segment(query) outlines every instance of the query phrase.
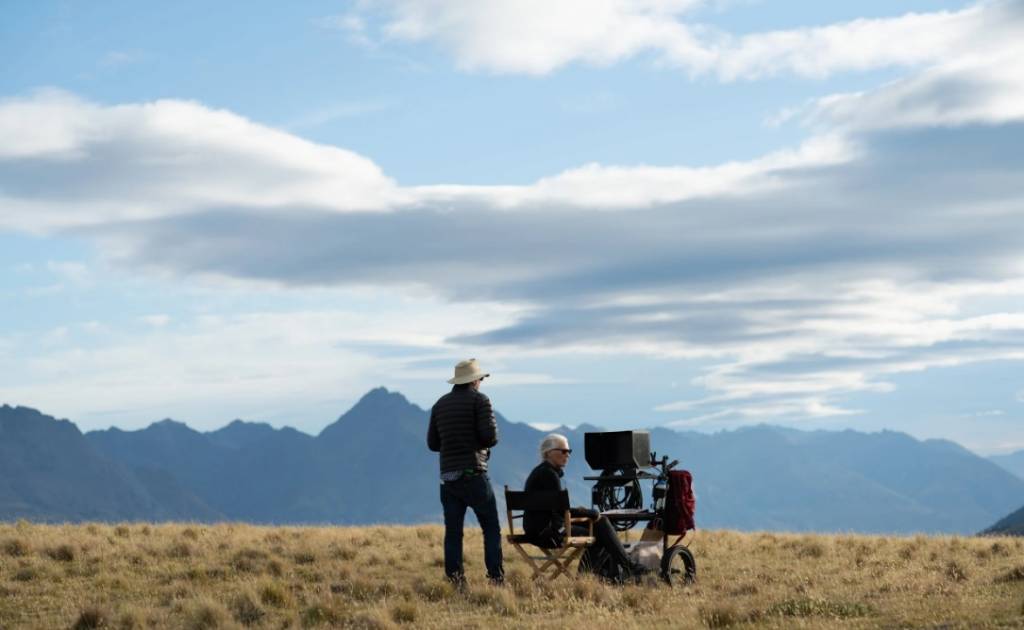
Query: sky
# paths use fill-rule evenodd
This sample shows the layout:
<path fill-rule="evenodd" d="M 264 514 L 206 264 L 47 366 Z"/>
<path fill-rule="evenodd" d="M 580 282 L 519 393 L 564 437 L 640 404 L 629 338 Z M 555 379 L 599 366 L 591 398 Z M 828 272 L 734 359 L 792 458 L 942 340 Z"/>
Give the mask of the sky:
<path fill-rule="evenodd" d="M 983 455 L 1024 449 L 1024 64 L 1024 1 L 831 3 L 753 0 L 373 0 L 350 2 L 182 2 L 154 5 L 131 2 L 7 2 L 0 9 L 0 403 L 34 407 L 89 430 L 114 426 L 132 430 L 168 416 L 205 431 L 239 418 L 317 433 L 373 387 L 384 386 L 427 408 L 444 392 L 456 361 L 474 356 L 491 375 L 483 389 L 507 419 L 543 426 L 586 423 L 618 429 L 654 426 L 713 432 L 764 423 L 811 429 L 899 430 L 921 438 L 949 438 Z"/>

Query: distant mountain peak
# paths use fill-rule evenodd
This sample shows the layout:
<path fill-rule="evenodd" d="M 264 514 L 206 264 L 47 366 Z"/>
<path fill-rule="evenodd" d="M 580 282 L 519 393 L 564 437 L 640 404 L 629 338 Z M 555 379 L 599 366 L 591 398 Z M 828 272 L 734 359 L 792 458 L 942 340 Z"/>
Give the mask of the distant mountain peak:
<path fill-rule="evenodd" d="M 216 433 L 228 431 L 234 431 L 255 429 L 262 430 L 268 429 L 273 430 L 272 426 L 268 423 L 264 422 L 256 422 L 239 419 L 235 419 L 226 425 L 218 429 L 206 432 L 209 433 Z"/>
<path fill-rule="evenodd" d="M 163 419 L 152 423 L 151 426 L 162 427 L 187 427 L 186 423 L 169 418 L 165 418 Z"/>
<path fill-rule="evenodd" d="M 198 432 L 187 425 L 186 423 L 169 418 L 165 418 L 159 421 L 151 423 L 144 431 L 162 433 L 194 433 L 198 434 Z"/>
<path fill-rule="evenodd" d="M 0 409 L 0 420 L 24 427 L 30 427 L 34 430 L 44 427 L 59 427 L 63 430 L 72 430 L 76 433 L 80 432 L 75 424 L 67 419 L 59 419 L 45 414 L 34 408 L 22 406 L 12 406 L 5 404 Z"/>
<path fill-rule="evenodd" d="M 261 440 L 273 437 L 277 432 L 269 423 L 261 422 L 249 422 L 240 419 L 236 419 L 218 430 L 205 432 L 206 436 L 215 443 L 232 448 L 245 448 Z"/>
<path fill-rule="evenodd" d="M 340 436 L 348 433 L 349 429 L 362 430 L 383 424 L 402 423 L 411 418 L 421 418 L 425 412 L 400 393 L 390 391 L 382 386 L 370 390 L 357 401 L 354 406 L 321 431 L 320 437 Z"/>
<path fill-rule="evenodd" d="M 409 407 L 416 407 L 405 396 L 396 391 L 393 392 L 382 386 L 370 390 L 359 399 L 349 412 L 343 415 L 348 415 L 357 410 L 362 408 L 383 409 L 399 409 L 404 410 Z"/>
<path fill-rule="evenodd" d="M 0 409 L 0 411 L 7 413 L 13 413 L 22 416 L 29 416 L 50 419 L 57 419 L 43 413 L 35 408 L 22 406 L 11 406 L 5 403 Z"/>
<path fill-rule="evenodd" d="M 408 400 L 400 393 L 396 391 L 392 392 L 383 386 L 379 386 L 370 390 L 360 398 L 357 404 L 365 402 L 370 402 L 388 400 L 396 400 L 408 403 Z"/>

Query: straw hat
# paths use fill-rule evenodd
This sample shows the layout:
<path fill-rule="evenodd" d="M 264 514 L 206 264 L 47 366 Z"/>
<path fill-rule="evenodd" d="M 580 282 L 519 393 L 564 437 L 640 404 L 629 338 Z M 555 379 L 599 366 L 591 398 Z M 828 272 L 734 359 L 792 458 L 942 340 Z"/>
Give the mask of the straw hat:
<path fill-rule="evenodd" d="M 490 376 L 490 373 L 484 373 L 475 359 L 461 361 L 455 366 L 454 373 L 454 377 L 448 380 L 448 383 L 456 385 L 470 383 L 479 379 Z"/>

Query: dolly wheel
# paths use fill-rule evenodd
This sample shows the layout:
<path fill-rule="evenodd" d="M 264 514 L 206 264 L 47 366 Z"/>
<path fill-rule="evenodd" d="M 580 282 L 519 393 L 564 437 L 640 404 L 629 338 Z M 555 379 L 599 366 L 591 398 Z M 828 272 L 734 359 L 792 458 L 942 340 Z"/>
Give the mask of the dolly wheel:
<path fill-rule="evenodd" d="M 692 552 L 686 547 L 681 544 L 668 548 L 662 559 L 661 568 L 661 577 L 671 586 L 679 586 L 694 582 L 696 578 L 696 564 Z"/>

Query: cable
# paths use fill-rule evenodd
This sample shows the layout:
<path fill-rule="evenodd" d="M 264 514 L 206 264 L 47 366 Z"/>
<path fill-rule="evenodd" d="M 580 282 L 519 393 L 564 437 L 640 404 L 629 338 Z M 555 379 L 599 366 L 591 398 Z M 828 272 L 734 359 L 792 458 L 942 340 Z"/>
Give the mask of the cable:
<path fill-rule="evenodd" d="M 595 506 L 599 511 L 620 510 L 637 510 L 642 509 L 642 490 L 635 469 L 607 469 L 602 472 L 601 477 L 632 477 L 632 479 L 602 480 L 595 484 L 592 495 L 592 500 Z M 638 523 L 638 519 L 620 520 L 611 520 L 614 530 L 622 532 L 632 528 Z"/>

